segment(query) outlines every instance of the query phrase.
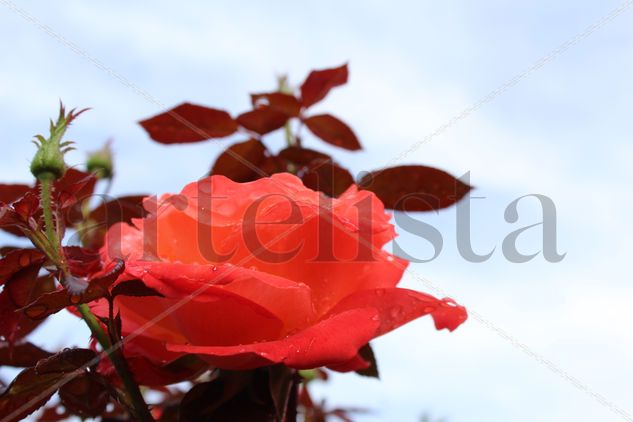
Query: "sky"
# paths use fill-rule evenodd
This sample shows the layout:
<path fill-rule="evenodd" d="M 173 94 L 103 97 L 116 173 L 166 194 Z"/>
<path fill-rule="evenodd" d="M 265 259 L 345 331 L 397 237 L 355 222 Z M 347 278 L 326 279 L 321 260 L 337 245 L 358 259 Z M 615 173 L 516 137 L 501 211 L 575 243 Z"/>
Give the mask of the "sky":
<path fill-rule="evenodd" d="M 186 100 L 239 113 L 248 108 L 248 93 L 273 89 L 278 74 L 286 74 L 296 86 L 310 70 L 350 63 L 350 82 L 316 107 L 345 118 L 365 146 L 362 152 L 337 151 L 309 137 L 305 145 L 329 151 L 356 172 L 397 164 L 392 160 L 451 121 L 450 125 L 396 163 L 434 165 L 460 177 L 468 171 L 473 185 L 471 223 L 473 249 L 482 255 L 495 249 L 491 259 L 481 263 L 466 262 L 458 252 L 456 242 L 456 208 L 413 216 L 441 231 L 445 245 L 437 260 L 413 264 L 402 285 L 422 291 L 441 290 L 468 308 L 472 317 L 454 333 L 437 332 L 425 317 L 374 341 L 381 377 L 379 381 L 350 374 L 336 375 L 330 383 L 318 387 L 318 394 L 335 406 L 367 407 L 371 412 L 357 416 L 359 421 L 419 421 L 425 414 L 433 421 L 632 421 L 633 290 L 630 281 L 631 196 L 633 105 L 632 3 L 607 0 L 505 2 L 500 0 L 317 2 L 194 2 L 138 1 L 44 3 L 28 0 L 16 4 L 0 0 L 0 146 L 0 181 L 29 182 L 28 163 L 33 154 L 32 135 L 46 131 L 48 119 L 56 114 L 59 99 L 69 106 L 93 107 L 68 131 L 78 150 L 68 154 L 68 163 L 81 164 L 88 153 L 112 138 L 117 161 L 113 194 L 178 192 L 183 185 L 204 175 L 219 152 L 237 138 L 176 147 L 154 144 L 136 122 Z M 500 249 L 504 238 L 514 230 L 542 221 L 541 208 L 533 197 L 519 201 L 519 220 L 512 225 L 503 218 L 510 202 L 529 194 L 547 195 L 556 206 L 558 252 L 567 254 L 560 263 L 547 262 L 541 254 L 523 265 L 506 261 Z M 62 316 L 35 333 L 35 338 L 53 347 L 70 341 L 80 345 L 88 336 L 79 321 Z M 413 256 L 429 257 L 428 241 L 398 228 L 400 246 Z M 542 250 L 539 225 L 519 238 L 518 247 L 527 254 Z M 274 150 L 282 148 L 281 137 L 273 137 L 269 145 Z M 608 15 L 625 4 L 627 9 L 616 15 Z"/>

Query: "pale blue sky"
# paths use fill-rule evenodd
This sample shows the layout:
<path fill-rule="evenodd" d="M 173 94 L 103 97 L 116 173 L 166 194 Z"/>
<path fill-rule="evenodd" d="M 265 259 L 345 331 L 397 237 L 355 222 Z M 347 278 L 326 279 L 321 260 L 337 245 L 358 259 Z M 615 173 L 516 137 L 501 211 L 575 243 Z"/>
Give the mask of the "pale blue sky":
<path fill-rule="evenodd" d="M 498 247 L 491 261 L 479 264 L 466 263 L 456 252 L 454 228 L 455 209 L 421 217 L 443 231 L 446 249 L 433 263 L 412 265 L 412 269 L 524 345 L 516 346 L 474 317 L 452 334 L 434 331 L 429 320 L 419 320 L 374 342 L 383 379 L 379 382 L 350 375 L 338 376 L 321 391 L 334 404 L 371 407 L 376 412 L 358 418 L 362 421 L 417 421 L 423 412 L 452 422 L 489 421 L 615 421 L 624 419 L 594 397 L 597 393 L 630 415 L 633 386 L 633 315 L 630 265 L 632 148 L 633 70 L 633 11 L 629 10 L 437 137 L 401 162 L 433 164 L 458 175 L 470 171 L 476 194 L 487 199 L 473 201 L 473 244 L 480 253 Z M 168 107 L 186 100 L 242 112 L 248 105 L 247 93 L 273 88 L 277 73 L 289 73 L 291 81 L 298 84 L 309 70 L 350 62 L 351 82 L 318 107 L 340 115 L 354 128 L 367 150 L 359 153 L 336 151 L 337 157 L 356 171 L 378 168 L 476 102 L 621 5 L 619 1 L 411 1 L 370 1 L 360 2 L 213 2 L 79 2 L 50 3 L 23 0 L 18 6 Z M 94 107 L 76 122 L 69 134 L 80 150 L 69 154 L 69 163 L 81 163 L 85 152 L 99 147 L 108 138 L 113 138 L 117 157 L 116 193 L 173 192 L 204 174 L 227 140 L 170 148 L 151 142 L 135 122 L 161 110 L 112 76 L 50 37 L 0 2 L 0 103 L 2 155 L 0 177 L 4 181 L 29 181 L 28 162 L 33 153 L 32 135 L 46 130 L 47 120 L 55 114 L 59 97 L 69 106 Z M 525 202 L 516 226 L 504 222 L 503 209 L 514 199 L 533 192 L 550 196 L 558 207 L 559 249 L 568 255 L 560 264 L 549 264 L 540 256 L 525 264 L 505 263 L 499 249 L 506 233 L 540 220 L 539 208 Z M 60 345 L 70 338 L 79 343 L 85 334 L 78 322 L 64 317 L 36 334 L 50 345 Z M 425 241 L 403 232 L 401 242 L 411 254 L 429 252 Z M 520 244 L 526 252 L 539 249 L 537 232 Z M 407 275 L 404 285 L 425 291 L 425 284 Z M 590 394 L 565 379 L 560 370 L 581 381 Z M 528 353 L 540 354 L 558 369 L 549 369 Z M 281 139 L 272 138 L 271 148 L 281 148 Z"/>

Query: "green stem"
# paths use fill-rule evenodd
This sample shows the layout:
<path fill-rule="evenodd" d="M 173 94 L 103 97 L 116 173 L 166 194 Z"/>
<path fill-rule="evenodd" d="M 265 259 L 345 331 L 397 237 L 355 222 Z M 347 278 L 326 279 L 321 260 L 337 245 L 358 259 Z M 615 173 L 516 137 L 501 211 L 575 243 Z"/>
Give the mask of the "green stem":
<path fill-rule="evenodd" d="M 43 175 L 40 179 L 40 201 L 43 212 L 46 238 L 47 238 L 52 247 L 51 250 L 55 264 L 60 265 L 63 261 L 60 252 L 60 240 L 58 236 L 56 223 L 53 218 L 51 199 L 52 193 L 52 187 L 54 176 L 51 174 L 49 178 L 48 175 Z"/>
<path fill-rule="evenodd" d="M 136 418 L 141 421 L 154 421 L 145 402 L 142 394 L 137 384 L 131 374 L 119 347 L 115 346 L 113 347 L 109 339 L 96 318 L 92 313 L 86 304 L 80 304 L 77 308 L 86 323 L 106 354 L 113 364 L 125 387 L 129 400 L 131 403 Z"/>
<path fill-rule="evenodd" d="M 286 142 L 289 147 L 294 146 L 295 143 L 293 138 L 291 126 L 290 121 L 287 121 L 284 127 L 284 131 L 285 137 Z"/>
<path fill-rule="evenodd" d="M 77 309 L 94 336 L 108 356 L 123 382 L 137 420 L 144 421 L 154 421 L 151 415 L 138 386 L 134 380 L 119 347 L 112 347 L 112 343 L 87 305 L 81 303 Z M 46 237 L 51 247 L 45 251 L 53 256 L 48 256 L 61 271 L 63 276 L 70 275 L 63 256 L 58 230 L 53 217 L 51 200 L 53 176 L 43 175 L 39 179 L 41 188 L 40 199 L 44 220 Z"/>
<path fill-rule="evenodd" d="M 105 332 L 99 324 L 99 322 L 86 304 L 81 304 L 77 306 L 77 309 L 82 316 L 88 327 L 89 327 L 91 332 L 105 351 L 109 358 L 111 358 L 112 351 L 110 350 L 111 344 L 109 339 Z"/>

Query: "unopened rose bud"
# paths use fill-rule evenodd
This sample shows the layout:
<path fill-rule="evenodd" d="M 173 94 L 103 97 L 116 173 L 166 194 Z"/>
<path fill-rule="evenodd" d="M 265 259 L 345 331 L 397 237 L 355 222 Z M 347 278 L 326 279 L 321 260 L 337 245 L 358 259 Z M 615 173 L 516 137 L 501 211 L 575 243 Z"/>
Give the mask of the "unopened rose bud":
<path fill-rule="evenodd" d="M 73 149 L 72 142 L 68 141 L 62 142 L 63 137 L 72 120 L 73 120 L 86 109 L 77 112 L 73 109 L 66 115 L 63 105 L 60 105 L 60 113 L 57 122 L 50 121 L 50 134 L 48 139 L 41 135 L 36 135 L 34 142 L 38 149 L 31 163 L 30 170 L 35 177 L 40 180 L 57 180 L 64 176 L 66 169 L 64 158 L 65 153 Z"/>
<path fill-rule="evenodd" d="M 40 140 L 39 148 L 32 161 L 30 168 L 32 173 L 36 178 L 41 180 L 45 179 L 52 180 L 56 180 L 62 178 L 66 170 L 66 166 L 64 160 L 64 155 L 59 145 L 48 142 L 42 137 L 38 135 L 37 139 Z"/>
<path fill-rule="evenodd" d="M 87 161 L 87 169 L 89 172 L 94 173 L 97 178 L 102 179 L 112 179 L 114 169 L 112 152 L 110 142 L 107 142 L 101 149 L 90 154 L 89 155 Z"/>

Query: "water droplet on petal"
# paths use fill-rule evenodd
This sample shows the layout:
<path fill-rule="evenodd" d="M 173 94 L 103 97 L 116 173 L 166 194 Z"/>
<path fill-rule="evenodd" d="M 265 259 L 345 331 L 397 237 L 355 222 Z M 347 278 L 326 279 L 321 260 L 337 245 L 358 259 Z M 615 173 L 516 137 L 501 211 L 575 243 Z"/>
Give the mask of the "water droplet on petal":
<path fill-rule="evenodd" d="M 433 307 L 432 307 L 428 306 L 430 307 L 425 307 L 423 310 L 423 312 L 429 314 L 427 313 L 432 313 L 437 308 Z"/>
<path fill-rule="evenodd" d="M 80 303 L 82 299 L 82 295 L 79 295 L 75 294 L 70 296 L 70 301 L 72 304 L 76 304 Z"/>
<path fill-rule="evenodd" d="M 403 311 L 402 307 L 398 306 L 391 308 L 390 313 L 391 318 L 392 318 L 396 319 L 401 317 L 403 313 Z"/>

